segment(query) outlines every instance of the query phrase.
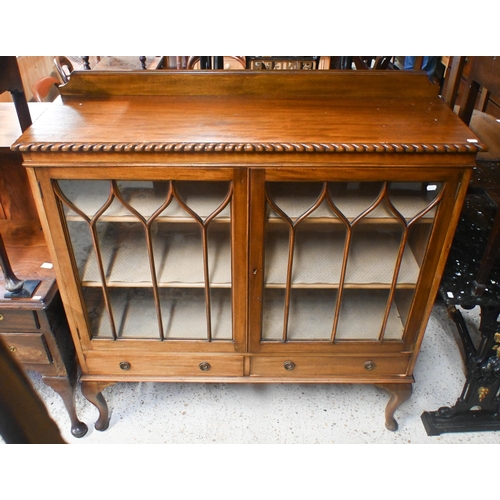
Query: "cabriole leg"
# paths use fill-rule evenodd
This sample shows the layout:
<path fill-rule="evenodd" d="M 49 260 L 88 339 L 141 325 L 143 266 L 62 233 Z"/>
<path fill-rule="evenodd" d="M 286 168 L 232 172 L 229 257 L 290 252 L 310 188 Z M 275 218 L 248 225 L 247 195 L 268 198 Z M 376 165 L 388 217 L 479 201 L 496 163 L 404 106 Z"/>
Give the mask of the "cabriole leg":
<path fill-rule="evenodd" d="M 71 424 L 71 433 L 74 437 L 79 438 L 83 437 L 87 433 L 88 429 L 86 424 L 80 421 L 76 413 L 75 402 L 75 381 L 70 379 L 69 377 L 64 377 L 42 377 L 43 382 L 59 394 L 63 401 L 70 418 Z"/>
<path fill-rule="evenodd" d="M 386 407 L 385 414 L 386 423 L 385 424 L 386 428 L 391 431 L 396 431 L 398 428 L 398 424 L 394 417 L 395 412 L 403 403 L 409 399 L 412 393 L 412 384 L 377 384 L 377 387 L 379 387 L 390 393 L 391 397 Z"/>
<path fill-rule="evenodd" d="M 99 410 L 99 417 L 95 424 L 95 430 L 103 431 L 107 429 L 109 424 L 109 413 L 107 404 L 101 392 L 107 387 L 113 384 L 113 382 L 82 381 L 81 386 L 82 392 L 86 399 L 94 405 Z"/>

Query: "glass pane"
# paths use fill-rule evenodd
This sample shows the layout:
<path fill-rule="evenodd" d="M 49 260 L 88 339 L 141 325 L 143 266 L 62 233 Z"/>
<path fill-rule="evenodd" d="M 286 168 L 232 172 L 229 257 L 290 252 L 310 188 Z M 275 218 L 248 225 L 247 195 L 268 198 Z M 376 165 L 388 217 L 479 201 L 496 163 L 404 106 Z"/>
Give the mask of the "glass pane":
<path fill-rule="evenodd" d="M 75 215 L 75 219 L 67 221 L 68 232 L 72 246 L 73 252 L 79 275 L 81 281 L 99 281 L 99 271 L 97 265 L 97 261 L 94 250 L 92 233 L 89 224 L 81 219 L 77 221 Z"/>
<path fill-rule="evenodd" d="M 320 198 L 326 186 L 325 183 L 317 182 L 277 182 L 266 184 L 268 197 L 278 208 L 274 210 L 271 204 L 268 205 L 268 215 L 271 220 L 278 218 L 280 210 L 290 219 L 294 221 L 301 216 L 314 207 L 317 202 Z M 319 205 L 310 216 L 312 218 L 331 217 L 335 214 L 327 203 L 320 203 Z"/>
<path fill-rule="evenodd" d="M 120 215 L 124 216 L 131 215 L 135 209 L 143 218 L 147 220 L 161 208 L 167 200 L 171 183 L 168 181 L 116 181 L 116 192 L 122 201 L 116 200 L 113 205 L 112 210 L 108 211 L 109 215 Z"/>
<path fill-rule="evenodd" d="M 345 218 L 351 222 L 366 213 L 368 218 L 380 218 L 387 217 L 389 214 L 385 205 L 376 204 L 380 197 L 384 188 L 385 184 L 380 182 L 339 182 L 337 183 L 329 183 L 328 188 L 331 201 L 335 205 Z"/>
<path fill-rule="evenodd" d="M 388 189 L 388 197 L 395 208 L 408 222 L 423 212 L 442 194 L 443 184 L 439 183 L 407 182 L 390 182 Z M 427 219 L 433 219 L 435 215 L 435 207 L 423 216 Z"/>
<path fill-rule="evenodd" d="M 152 280 L 149 262 L 146 231 L 143 225 L 137 222 L 102 222 L 98 221 L 96 225 L 98 229 L 100 254 L 107 284 L 111 286 L 119 285 L 126 286 L 141 283 L 150 284 Z"/>
<path fill-rule="evenodd" d="M 206 340 L 208 335 L 207 328 L 205 289 L 182 288 L 162 288 L 160 294 L 165 339 L 183 339 Z M 212 289 L 211 294 L 211 340 L 232 340 L 231 306 L 231 293 L 229 289 Z"/>
<path fill-rule="evenodd" d="M 232 281 L 231 264 L 232 260 L 231 251 L 231 226 L 221 220 L 227 216 L 222 213 L 209 224 L 207 232 L 208 244 L 208 270 L 210 289 L 211 336 L 212 340 L 230 340 L 232 337 L 232 327 L 231 286 Z"/>
<path fill-rule="evenodd" d="M 384 316 L 389 296 L 389 290 L 363 289 L 350 289 L 344 291 L 341 307 L 339 321 L 336 336 L 336 340 L 377 340 L 381 334 Z M 385 338 L 397 339 L 401 339 L 403 334 L 403 326 L 400 320 L 396 307 L 392 304 L 385 331 Z"/>
<path fill-rule="evenodd" d="M 102 181 L 92 180 L 80 180 L 76 181 L 68 180 L 61 180 L 56 182 L 62 193 L 69 203 L 63 205 L 66 216 L 70 218 L 77 213 L 70 208 L 73 206 L 84 214 L 90 219 L 100 210 L 104 207 L 110 195 L 111 186 L 111 182 L 107 180 Z"/>
<path fill-rule="evenodd" d="M 201 181 L 192 181 L 188 182 L 184 181 L 176 181 L 174 184 L 179 199 L 199 216 L 203 220 L 216 211 L 229 193 L 230 183 L 226 182 L 219 182 L 213 181 L 209 182 Z M 228 219 L 230 215 L 230 203 L 219 213 L 218 217 Z"/>
<path fill-rule="evenodd" d="M 194 284 L 203 287 L 204 281 L 203 253 L 201 228 L 197 224 L 191 223 L 175 223 L 159 222 L 152 225 L 152 237 L 157 277 L 158 281 L 162 286 L 182 284 Z"/>
<path fill-rule="evenodd" d="M 140 288 L 128 287 L 126 288 L 113 288 L 109 290 L 111 306 L 115 323 L 116 334 L 118 339 L 133 338 L 144 338 L 159 339 L 158 324 L 158 317 L 156 312 L 154 296 L 152 288 Z"/>
<path fill-rule="evenodd" d="M 288 321 L 287 337 L 288 341 L 299 340 L 310 340 L 327 341 L 331 340 L 333 320 L 338 292 L 334 289 L 304 289 L 298 288 L 291 291 L 290 311 Z M 264 293 L 263 322 L 263 340 L 270 341 L 283 340 L 283 336 L 285 293 L 284 289 L 267 288 Z"/>
<path fill-rule="evenodd" d="M 389 187 L 389 198 L 395 209 L 404 216 L 407 224 L 405 236 L 406 240 L 404 246 L 402 264 L 397 277 L 397 287 L 395 291 L 393 300 L 403 325 L 407 324 L 410 310 L 416 288 L 417 273 L 422 265 L 425 256 L 438 206 L 438 202 L 443 193 L 443 183 L 422 183 L 414 182 L 412 183 L 391 183 Z M 415 270 L 411 274 L 407 273 L 409 261 Z M 392 338 L 390 332 L 386 331 L 385 338 Z"/>
<path fill-rule="evenodd" d="M 265 248 L 263 323 L 262 339 L 279 341 L 308 340 L 330 340 L 334 331 L 335 340 L 360 340 L 401 339 L 408 319 L 412 301 L 432 229 L 432 225 L 442 193 L 443 184 L 415 182 L 322 182 L 313 183 L 281 182 L 267 184 L 267 210 Z M 335 325 L 336 313 L 339 321 Z"/>
<path fill-rule="evenodd" d="M 83 297 L 87 310 L 90 323 L 89 327 L 92 337 L 99 338 L 113 339 L 113 334 L 114 328 L 112 327 L 111 318 L 106 307 L 104 298 L 103 289 L 100 287 L 83 287 Z"/>
<path fill-rule="evenodd" d="M 88 181 L 76 180 L 55 182 L 55 190 L 62 204 L 67 223 L 69 237 L 78 271 L 83 287 L 92 336 L 102 338 L 131 338 L 232 340 L 231 227 L 230 222 L 232 187 L 230 182 L 138 181 Z"/>
<path fill-rule="evenodd" d="M 403 240 L 404 229 L 395 220 L 394 224 L 376 225 L 367 226 L 360 223 L 353 228 L 347 264 L 346 283 L 361 285 L 372 285 L 389 287 L 393 279 L 401 244 Z M 415 261 L 406 254 L 401 267 L 400 275 L 405 282 L 416 284 L 419 269 Z"/>

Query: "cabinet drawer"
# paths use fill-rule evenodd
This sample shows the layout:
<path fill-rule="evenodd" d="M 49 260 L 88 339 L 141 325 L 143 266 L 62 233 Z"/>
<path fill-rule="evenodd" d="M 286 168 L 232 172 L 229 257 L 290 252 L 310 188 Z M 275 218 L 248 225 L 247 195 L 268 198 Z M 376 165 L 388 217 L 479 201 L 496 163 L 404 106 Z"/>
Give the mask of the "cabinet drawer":
<path fill-rule="evenodd" d="M 0 336 L 3 340 L 11 353 L 17 361 L 21 363 L 38 364 L 49 364 L 52 362 L 50 354 L 48 350 L 42 333 L 0 333 Z"/>
<path fill-rule="evenodd" d="M 363 356 L 309 357 L 305 356 L 273 357 L 252 357 L 250 372 L 251 376 L 297 378 L 347 377 L 374 378 L 380 375 L 406 375 L 408 365 L 410 358 L 410 354 L 400 354 L 393 356 Z"/>
<path fill-rule="evenodd" d="M 143 356 L 131 353 L 120 355 L 103 353 L 89 352 L 86 357 L 90 375 L 111 375 L 160 377 L 199 377 L 206 378 L 228 376 L 243 376 L 243 356 L 220 356 L 206 355 L 173 356 L 153 355 Z"/>
<path fill-rule="evenodd" d="M 7 331 L 16 331 L 21 332 L 39 329 L 39 325 L 34 311 L 10 310 L 2 310 L 0 312 L 0 332 Z"/>

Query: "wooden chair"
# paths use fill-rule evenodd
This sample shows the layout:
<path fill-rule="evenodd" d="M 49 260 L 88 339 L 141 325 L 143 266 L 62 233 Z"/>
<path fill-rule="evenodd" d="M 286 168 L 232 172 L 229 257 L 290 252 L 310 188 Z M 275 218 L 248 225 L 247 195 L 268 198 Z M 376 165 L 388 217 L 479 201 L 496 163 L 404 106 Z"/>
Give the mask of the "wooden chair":
<path fill-rule="evenodd" d="M 478 155 L 478 160 L 500 162 L 500 121 L 487 112 L 490 95 L 500 96 L 500 57 L 481 57 L 471 57 L 469 73 L 465 86 L 465 91 L 460 103 L 459 116 L 483 142 L 488 147 L 488 151 Z"/>
<path fill-rule="evenodd" d="M 487 57 L 479 56 L 466 58 L 462 56 L 455 56 L 450 59 L 448 74 L 443 91 L 443 99 L 471 129 L 489 150 L 477 154 L 477 168 L 471 184 L 472 189 L 483 189 L 497 207 L 497 212 L 493 222 L 486 248 L 473 287 L 474 294 L 479 296 L 483 294 L 488 279 L 499 251 L 500 243 L 500 175 L 496 173 L 500 167 L 500 120 L 487 112 L 490 96 L 500 97 L 500 57 Z M 463 94 L 458 96 L 466 62 L 468 73 Z M 493 174 L 497 179 L 489 179 Z"/>
<path fill-rule="evenodd" d="M 450 56 L 449 59 L 446 76 L 445 77 L 443 86 L 442 97 L 448 106 L 457 113 L 455 107 L 458 96 L 460 84 L 467 58 L 464 56 Z"/>
<path fill-rule="evenodd" d="M 189 56 L 175 56 L 175 66 L 177 70 L 187 69 L 187 64 L 189 60 Z"/>
<path fill-rule="evenodd" d="M 316 70 L 319 66 L 320 56 L 246 56 L 246 69 L 253 70 Z"/>
<path fill-rule="evenodd" d="M 52 102 L 59 94 L 58 87 L 60 83 L 59 80 L 51 76 L 43 77 L 33 84 L 32 89 L 33 98 L 38 102 Z"/>
<path fill-rule="evenodd" d="M 185 69 L 191 70 L 198 66 L 200 67 L 198 68 L 204 70 L 217 69 L 225 69 L 225 58 L 235 61 L 237 65 L 240 65 L 242 69 L 246 69 L 246 61 L 245 56 L 190 56 L 185 64 Z M 180 55 L 179 58 L 179 63 L 182 65 L 182 60 Z M 181 65 L 181 68 L 178 64 L 178 69 L 183 69 Z"/>
<path fill-rule="evenodd" d="M 500 59 L 493 57 L 477 57 L 451 56 L 449 62 L 447 74 L 443 87 L 442 98 L 459 116 L 489 149 L 478 154 L 477 161 L 500 162 L 500 123 L 497 118 L 487 111 L 490 104 L 490 96 L 493 95 L 500 99 Z M 461 86 L 464 90 L 460 94 Z M 466 72 L 467 78 L 463 77 Z"/>
<path fill-rule="evenodd" d="M 481 168 L 480 162 L 497 162 L 500 169 L 500 120 L 486 112 L 490 95 L 500 96 L 500 57 L 474 57 L 472 59 L 463 97 L 460 102 L 459 116 L 473 131 L 488 148 L 487 152 L 479 153 L 477 157 L 479 170 Z M 500 185 L 496 184 L 496 186 L 484 188 L 487 194 L 497 206 L 497 213 L 494 219 L 487 244 L 474 285 L 474 291 L 476 295 L 480 295 L 484 292 L 486 284 L 495 261 L 498 256 L 500 244 Z"/>
<path fill-rule="evenodd" d="M 348 70 L 352 69 L 361 70 L 368 70 L 373 69 L 378 70 L 393 69 L 397 69 L 394 63 L 394 56 L 340 56 L 338 57 L 331 57 L 330 62 L 330 69 L 337 69 Z"/>
<path fill-rule="evenodd" d="M 65 56 L 55 56 L 54 59 L 54 64 L 61 79 L 64 84 L 68 83 L 71 74 L 74 70 L 74 67 L 71 61 Z"/>
<path fill-rule="evenodd" d="M 21 128 L 23 132 L 32 124 L 31 118 L 20 72 L 16 56 L 0 56 L 0 95 L 8 90 L 11 94 L 16 110 Z"/>

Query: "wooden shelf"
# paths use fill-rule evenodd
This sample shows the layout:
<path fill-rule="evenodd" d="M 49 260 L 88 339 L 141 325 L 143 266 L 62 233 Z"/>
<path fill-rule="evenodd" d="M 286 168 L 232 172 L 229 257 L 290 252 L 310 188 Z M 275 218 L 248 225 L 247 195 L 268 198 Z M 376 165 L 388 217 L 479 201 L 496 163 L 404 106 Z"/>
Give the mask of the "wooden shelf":
<path fill-rule="evenodd" d="M 336 290 L 293 290 L 291 298 L 290 314 L 287 341 L 331 341 L 337 294 Z M 372 290 L 346 290 L 344 293 L 335 340 L 378 340 L 381 331 L 383 318 L 387 302 L 388 291 Z M 279 290 L 267 290 L 264 296 L 262 335 L 263 341 L 281 341 L 283 337 L 284 292 Z M 404 328 L 396 306 L 393 302 L 384 335 L 384 340 L 398 340 L 402 338 Z"/>
<path fill-rule="evenodd" d="M 190 224 L 177 225 L 172 229 L 166 226 L 153 235 L 153 248 L 158 286 L 204 287 L 203 255 L 200 229 Z M 103 223 L 100 233 L 100 249 L 108 286 L 151 286 L 152 280 L 144 228 L 137 223 L 117 226 L 112 223 Z M 338 287 L 344 253 L 345 235 L 339 236 L 338 232 L 320 232 L 308 231 L 296 242 L 292 280 L 294 287 Z M 363 231 L 353 237 L 346 272 L 346 284 L 352 286 L 388 287 L 392 283 L 400 242 L 401 235 L 394 232 Z M 231 246 L 229 226 L 217 226 L 208 232 L 208 262 L 211 287 L 229 287 L 231 282 Z M 87 223 L 68 223 L 78 268 L 84 286 L 101 286 L 101 281 Z M 288 255 L 288 237 L 286 232 L 271 232 L 267 235 L 265 284 L 270 287 L 281 287 L 285 286 Z M 414 286 L 418 280 L 419 267 L 408 245 L 404 252 L 398 279 L 398 285 Z"/>
<path fill-rule="evenodd" d="M 197 289 L 182 290 L 176 289 L 160 289 L 159 294 L 165 340 L 206 340 L 207 336 L 205 296 L 203 290 Z M 130 288 L 110 288 L 110 300 L 118 339 L 149 339 L 160 340 L 158 320 L 153 293 L 152 289 Z M 211 310 L 212 340 L 221 340 L 232 341 L 232 335 L 231 290 L 211 290 Z M 113 339 L 109 317 L 105 309 L 102 291 L 94 288 L 85 288 L 84 294 L 95 339 Z"/>
<path fill-rule="evenodd" d="M 293 286 L 308 285 L 325 285 L 338 286 L 341 274 L 344 253 L 345 235 L 337 231 L 322 232 L 306 231 L 296 238 L 293 266 L 292 279 Z M 362 285 L 389 286 L 392 282 L 399 248 L 401 235 L 394 232 L 385 232 L 368 231 L 357 234 L 353 237 L 348 259 L 345 283 L 353 286 Z M 266 244 L 266 259 L 264 280 L 267 286 L 285 284 L 288 259 L 288 233 L 268 232 Z M 408 245 L 404 253 L 398 280 L 399 284 L 415 286 L 418 278 L 419 267 Z"/>
<path fill-rule="evenodd" d="M 330 341 L 337 293 L 331 290 L 298 290 L 292 297 L 288 341 Z M 207 338 L 205 299 L 203 291 L 194 289 L 186 290 L 161 289 L 160 299 L 165 339 L 198 340 Z M 387 301 L 387 291 L 378 291 L 350 290 L 345 292 L 337 330 L 336 340 L 378 340 Z M 116 325 L 118 339 L 160 339 L 154 298 L 151 290 L 138 288 L 111 289 L 111 303 Z M 230 341 L 232 337 L 231 316 L 231 294 L 229 290 L 211 290 L 212 339 Z M 263 316 L 263 341 L 282 341 L 284 293 L 279 290 L 272 290 L 265 293 Z M 96 338 L 112 338 L 111 328 L 101 293 L 95 289 L 86 289 L 85 296 Z M 384 337 L 385 340 L 400 340 L 403 334 L 403 326 L 396 305 L 392 305 Z"/>
<path fill-rule="evenodd" d="M 145 232 L 139 223 L 131 224 L 123 224 L 103 223 L 99 235 L 101 256 L 108 286 L 146 286 L 152 282 Z M 203 287 L 204 281 L 203 256 L 201 230 L 191 224 L 179 225 L 174 228 L 165 227 L 153 236 L 153 251 L 155 262 L 157 280 L 161 286 L 184 286 Z M 208 263 L 210 275 L 211 286 L 228 286 L 231 282 L 231 243 L 229 226 L 216 226 L 213 231 L 209 229 L 208 240 Z M 68 223 L 78 269 L 84 286 L 102 285 L 89 230 L 86 223 Z"/>

